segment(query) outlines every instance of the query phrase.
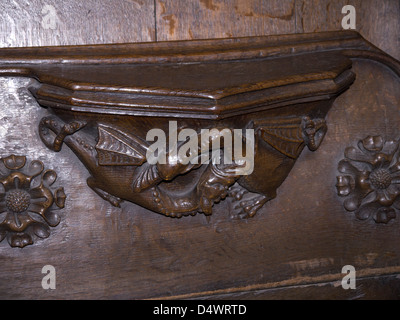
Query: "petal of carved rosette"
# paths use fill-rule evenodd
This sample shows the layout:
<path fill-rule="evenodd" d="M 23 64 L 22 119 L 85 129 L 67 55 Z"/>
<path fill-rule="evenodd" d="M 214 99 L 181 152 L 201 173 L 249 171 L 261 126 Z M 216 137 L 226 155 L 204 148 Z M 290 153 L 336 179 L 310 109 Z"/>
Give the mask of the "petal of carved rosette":
<path fill-rule="evenodd" d="M 344 208 L 349 212 L 353 212 L 358 219 L 363 220 L 371 219 L 378 223 L 387 223 L 396 217 L 397 212 L 400 208 L 400 182 L 399 141 L 386 141 L 380 136 L 369 136 L 364 139 L 359 141 L 356 147 L 349 147 L 345 149 L 345 159 L 341 160 L 338 165 L 338 171 L 343 175 L 338 175 L 336 184 L 337 194 L 341 197 L 345 198 L 343 204 Z"/>
<path fill-rule="evenodd" d="M 54 210 L 59 209 L 64 207 L 66 197 L 62 187 L 53 191 L 52 185 L 54 184 L 57 178 L 57 174 L 52 170 L 44 170 L 44 165 L 41 161 L 35 160 L 26 165 L 26 156 L 11 156 L 0 159 L 0 241 L 6 238 L 11 247 L 23 247 L 33 244 L 36 238 L 47 238 L 50 234 L 50 227 L 54 227 L 58 225 L 60 221 L 60 216 Z M 39 183 L 34 181 L 39 179 Z"/>

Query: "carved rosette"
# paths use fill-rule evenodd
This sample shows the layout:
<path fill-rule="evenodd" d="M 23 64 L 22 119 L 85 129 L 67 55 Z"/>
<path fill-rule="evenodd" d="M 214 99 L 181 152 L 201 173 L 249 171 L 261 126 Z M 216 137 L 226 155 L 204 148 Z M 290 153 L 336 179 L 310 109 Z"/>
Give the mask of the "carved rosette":
<path fill-rule="evenodd" d="M 357 147 L 348 147 L 345 151 L 345 159 L 339 162 L 338 169 L 342 175 L 337 176 L 337 181 L 336 186 L 338 195 L 345 198 L 343 203 L 344 207 L 347 211 L 354 212 L 356 217 L 361 220 L 372 219 L 377 223 L 386 223 L 395 218 L 400 208 L 400 176 L 399 141 L 386 141 L 380 136 L 369 136 L 364 139 L 360 140 Z"/>
<path fill-rule="evenodd" d="M 50 227 L 54 227 L 58 225 L 60 221 L 60 215 L 53 210 L 63 208 L 66 197 L 64 193 L 64 189 L 61 187 L 53 191 L 50 187 L 53 185 L 57 178 L 56 172 L 52 170 L 45 170 L 42 161 L 34 160 L 26 167 L 26 156 L 12 156 L 0 159 L 0 242 L 6 237 L 11 247 L 24 247 L 28 245 L 33 244 L 35 237 L 42 238 L 47 238 L 50 234 Z"/>

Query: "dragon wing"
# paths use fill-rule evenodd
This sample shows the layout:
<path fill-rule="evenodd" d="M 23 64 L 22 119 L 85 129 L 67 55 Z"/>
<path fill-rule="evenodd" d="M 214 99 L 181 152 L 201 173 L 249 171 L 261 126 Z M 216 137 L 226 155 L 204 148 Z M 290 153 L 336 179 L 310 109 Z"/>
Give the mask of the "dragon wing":
<path fill-rule="evenodd" d="M 138 166 L 143 164 L 146 160 L 146 154 L 147 146 L 146 142 L 139 138 L 128 135 L 120 131 L 103 125 L 98 126 L 99 139 L 96 148 L 98 159 L 100 165 L 133 165 Z"/>
<path fill-rule="evenodd" d="M 259 132 L 264 141 L 283 154 L 291 158 L 297 159 L 304 147 L 305 143 L 303 136 L 302 125 L 302 118 L 298 117 L 294 117 L 292 118 L 280 118 L 257 120 L 253 122 L 255 132 Z"/>

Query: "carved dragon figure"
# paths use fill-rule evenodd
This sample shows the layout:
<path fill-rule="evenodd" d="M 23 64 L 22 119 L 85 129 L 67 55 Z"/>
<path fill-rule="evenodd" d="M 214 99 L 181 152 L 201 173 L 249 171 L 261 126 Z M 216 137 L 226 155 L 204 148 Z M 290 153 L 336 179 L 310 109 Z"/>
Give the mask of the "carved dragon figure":
<path fill-rule="evenodd" d="M 277 118 L 252 121 L 247 127 L 254 128 L 256 154 L 253 173 L 249 175 L 240 175 L 236 169 L 244 164 L 234 158 L 231 164 L 223 164 L 223 143 L 219 148 L 220 162 L 214 163 L 213 161 L 183 164 L 179 162 L 162 164 L 161 163 L 151 164 L 146 160 L 146 153 L 149 147 L 149 143 L 137 136 L 102 124 L 97 125 L 98 135 L 96 139 L 81 129 L 85 127 L 86 122 L 76 121 L 65 123 L 57 117 L 46 117 L 41 120 L 39 127 L 40 137 L 47 147 L 59 152 L 64 141 L 86 166 L 92 176 L 86 182 L 100 196 L 115 206 L 119 206 L 122 200 L 127 200 L 164 215 L 172 217 L 178 217 L 200 213 L 211 216 L 213 205 L 230 196 L 236 203 L 235 210 L 239 217 L 252 217 L 269 200 L 276 196 L 276 190 L 285 179 L 305 145 L 312 151 L 317 149 L 326 132 L 325 120 L 306 117 Z M 191 179 L 179 188 L 173 187 L 174 180 L 183 175 L 191 175 Z M 220 130 L 215 130 L 215 134 L 209 139 L 219 139 Z M 210 143 L 210 158 L 213 153 L 214 144 Z M 243 145 L 247 142 L 243 137 Z"/>

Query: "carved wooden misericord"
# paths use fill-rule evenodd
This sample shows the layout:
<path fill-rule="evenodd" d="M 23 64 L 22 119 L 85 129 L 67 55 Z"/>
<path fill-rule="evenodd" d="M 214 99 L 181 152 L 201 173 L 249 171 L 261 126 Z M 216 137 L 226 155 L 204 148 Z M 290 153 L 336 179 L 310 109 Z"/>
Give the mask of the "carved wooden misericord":
<path fill-rule="evenodd" d="M 178 217 L 200 213 L 210 215 L 215 204 L 230 196 L 235 202 L 235 213 L 240 217 L 252 217 L 268 201 L 276 197 L 277 190 L 287 176 L 305 147 L 312 151 L 316 151 L 323 140 L 329 126 L 325 118 L 334 100 L 352 84 L 356 76 L 352 71 L 352 59 L 368 59 L 382 63 L 400 75 L 399 63 L 366 41 L 356 32 L 343 31 L 322 33 L 228 39 L 111 45 L 8 49 L 0 49 L 0 75 L 29 77 L 37 80 L 29 89 L 41 106 L 48 108 L 48 115 L 39 122 L 39 134 L 44 144 L 53 151 L 59 151 L 65 143 L 76 155 L 92 176 L 86 182 L 97 194 L 115 206 L 126 200 L 166 216 Z M 167 163 L 150 163 L 146 157 L 153 142 L 145 138 L 151 129 L 159 129 L 167 133 L 166 140 L 190 131 L 194 140 L 200 142 L 203 129 L 212 132 L 205 143 L 189 148 L 185 139 L 181 139 L 175 146 L 163 150 Z M 225 133 L 230 137 L 237 135 L 242 132 L 240 144 L 244 151 L 250 140 L 254 139 L 254 164 L 251 174 L 242 174 L 243 161 L 234 157 L 230 163 L 223 162 L 225 146 L 232 143 Z M 350 194 L 345 186 L 359 179 L 354 169 L 352 178 L 349 173 L 339 178 L 338 187 L 340 196 Z M 369 189 L 365 186 L 356 192 L 357 199 L 351 198 L 345 202 L 345 209 L 355 211 L 360 205 L 360 200 Z M 376 177 L 375 187 L 386 183 L 385 173 L 372 171 Z M 385 205 L 386 219 L 379 212 L 375 220 L 386 220 L 394 214 Z M 197 161 L 204 148 L 211 154 L 207 161 Z M 184 163 L 172 153 L 185 156 L 192 161 Z M 171 132 L 171 123 L 176 124 L 176 132 Z M 347 165 L 345 160 L 340 164 L 341 170 Z M 212 162 L 215 153 L 220 161 Z M 362 147 L 370 152 L 368 143 Z M 216 139 L 221 143 L 215 147 Z"/>

